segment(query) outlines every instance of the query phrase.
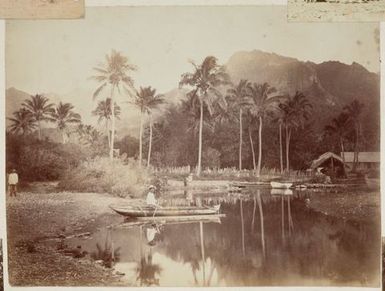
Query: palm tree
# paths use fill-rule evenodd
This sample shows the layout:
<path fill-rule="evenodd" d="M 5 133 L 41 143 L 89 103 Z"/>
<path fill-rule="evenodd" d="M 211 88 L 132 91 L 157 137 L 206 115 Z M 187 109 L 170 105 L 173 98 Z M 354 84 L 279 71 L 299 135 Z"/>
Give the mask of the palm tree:
<path fill-rule="evenodd" d="M 274 117 L 273 122 L 277 123 L 278 124 L 279 136 L 280 156 L 280 171 L 282 174 L 284 170 L 283 157 L 283 152 L 282 133 L 282 127 L 284 126 L 285 122 L 286 115 L 284 110 L 282 109 L 280 105 L 282 103 L 279 103 L 278 106 L 275 106 Z M 284 102 L 286 101 L 288 97 L 283 97 L 284 99 L 280 102 Z"/>
<path fill-rule="evenodd" d="M 246 80 L 240 80 L 238 84 L 239 85 L 233 86 L 227 90 L 228 98 L 231 102 L 235 104 L 238 109 L 239 107 L 239 127 L 240 125 L 239 132 L 239 170 L 242 170 L 242 143 L 243 139 L 242 134 L 243 134 L 242 121 L 243 108 L 244 108 L 246 104 L 245 100 L 248 95 L 247 87 L 249 86 L 249 82 Z"/>
<path fill-rule="evenodd" d="M 341 155 L 344 163 L 345 163 L 345 158 L 344 151 L 345 153 L 344 145 L 344 141 L 346 137 L 348 129 L 347 127 L 348 125 L 349 117 L 347 113 L 346 112 L 342 112 L 335 118 L 333 118 L 331 124 L 325 126 L 324 130 L 325 130 L 326 134 L 335 136 L 338 140 L 341 151 Z"/>
<path fill-rule="evenodd" d="M 309 118 L 312 107 L 307 98 L 302 93 L 297 91 L 294 96 L 290 96 L 283 102 L 279 105 L 282 110 L 283 114 L 283 120 L 285 125 L 286 153 L 286 170 L 289 171 L 290 169 L 289 157 L 291 136 L 293 129 L 303 128 L 306 121 Z"/>
<path fill-rule="evenodd" d="M 91 125 L 79 124 L 76 131 L 79 136 L 80 141 L 85 145 L 89 146 L 94 145 L 99 141 L 102 136 L 102 134 L 96 129 L 92 126 Z"/>
<path fill-rule="evenodd" d="M 192 89 L 187 94 L 189 98 L 193 99 L 197 98 L 199 102 L 200 114 L 199 139 L 198 154 L 197 176 L 199 176 L 201 172 L 202 148 L 202 139 L 203 119 L 204 107 L 206 107 L 211 115 L 213 111 L 212 107 L 215 102 L 220 102 L 219 104 L 224 104 L 225 100 L 217 87 L 228 83 L 228 76 L 225 71 L 224 68 L 218 65 L 217 60 L 214 56 L 208 56 L 203 60 L 202 64 L 198 65 L 191 61 L 194 68 L 194 72 L 185 73 L 181 76 L 181 80 L 179 84 L 180 87 L 186 86 Z"/>
<path fill-rule="evenodd" d="M 251 149 L 253 166 L 253 169 L 256 174 L 257 170 L 257 167 L 255 154 L 254 143 L 252 135 L 253 127 L 254 124 L 257 123 L 257 118 L 250 113 L 250 110 L 247 110 L 246 113 L 246 120 L 248 131 L 249 140 Z"/>
<path fill-rule="evenodd" d="M 91 78 L 95 80 L 101 84 L 96 90 L 93 95 L 94 100 L 98 96 L 105 87 L 109 87 L 110 89 L 111 120 L 111 131 L 110 150 L 109 154 L 112 161 L 113 157 L 114 144 L 115 132 L 115 89 L 119 92 L 121 87 L 129 94 L 131 94 L 133 89 L 133 79 L 127 74 L 137 69 L 134 65 L 130 64 L 128 58 L 124 56 L 119 52 L 112 50 L 110 55 L 106 55 L 105 59 L 105 63 L 98 66 L 93 69 L 99 74 Z"/>
<path fill-rule="evenodd" d="M 277 100 L 277 96 L 273 97 L 272 94 L 276 92 L 276 88 L 272 87 L 267 83 L 262 84 L 258 84 L 254 83 L 254 84 L 248 86 L 249 98 L 248 102 L 250 107 L 249 108 L 250 114 L 255 117 L 258 121 L 259 126 L 258 131 L 258 144 L 259 146 L 257 170 L 257 177 L 259 177 L 261 169 L 262 151 L 262 135 L 263 121 L 268 112 L 272 110 L 272 106 Z"/>
<path fill-rule="evenodd" d="M 348 117 L 348 121 L 354 126 L 355 133 L 354 146 L 354 155 L 353 166 L 352 171 L 355 172 L 357 166 L 358 160 L 358 154 L 359 138 L 361 134 L 361 115 L 363 111 L 364 105 L 365 104 L 361 103 L 356 99 L 355 99 L 348 105 L 344 107 L 344 109 Z"/>
<path fill-rule="evenodd" d="M 53 106 L 55 106 L 51 103 L 48 103 L 49 99 L 41 95 L 37 94 L 37 95 L 33 96 L 32 95 L 30 99 L 26 99 L 22 104 L 23 107 L 31 113 L 35 121 L 37 122 L 38 126 L 38 139 L 41 140 L 42 136 L 41 122 L 44 121 L 50 121 L 50 117 L 52 112 L 53 112 Z"/>
<path fill-rule="evenodd" d="M 24 108 L 22 108 L 18 111 L 13 112 L 13 118 L 8 118 L 12 123 L 9 127 L 10 132 L 11 132 L 15 134 L 22 134 L 23 136 L 27 134 L 32 132 L 36 127 L 36 121 L 33 116 L 31 112 Z"/>
<path fill-rule="evenodd" d="M 147 163 L 148 168 L 150 164 L 151 153 L 152 141 L 152 111 L 157 107 L 165 102 L 162 94 L 156 94 L 156 89 L 151 88 L 151 86 L 147 87 L 140 87 L 140 90 L 136 94 L 135 98 L 134 103 L 140 110 L 141 114 L 140 123 L 140 128 L 139 151 L 139 165 L 141 166 L 142 162 L 143 132 L 143 118 L 144 114 L 149 114 L 150 120 L 150 130 L 149 145 Z"/>
<path fill-rule="evenodd" d="M 111 119 L 112 114 L 111 109 L 111 100 L 110 98 L 106 98 L 106 100 L 99 101 L 96 108 L 92 113 L 93 115 L 98 116 L 98 121 L 99 123 L 105 120 L 106 133 L 108 140 L 108 145 L 110 149 L 111 145 L 111 133 L 109 127 L 109 123 Z M 115 113 L 114 114 L 117 119 L 119 119 L 119 116 L 121 112 L 121 110 L 120 106 L 115 103 L 114 105 L 114 109 Z"/>
<path fill-rule="evenodd" d="M 77 124 L 81 123 L 81 116 L 77 113 L 73 112 L 74 107 L 72 104 L 59 102 L 58 106 L 57 106 L 51 114 L 51 121 L 55 122 L 59 131 L 62 135 L 62 144 L 66 143 L 67 139 L 67 135 L 66 130 L 69 124 Z"/>

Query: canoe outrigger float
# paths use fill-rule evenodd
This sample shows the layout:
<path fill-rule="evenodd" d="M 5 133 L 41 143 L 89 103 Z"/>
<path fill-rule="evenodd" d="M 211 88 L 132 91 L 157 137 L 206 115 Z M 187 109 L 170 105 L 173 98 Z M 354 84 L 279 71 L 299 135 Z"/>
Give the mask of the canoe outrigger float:
<path fill-rule="evenodd" d="M 116 212 L 121 215 L 134 218 L 141 217 L 178 216 L 209 215 L 218 214 L 220 209 L 220 204 L 211 207 L 209 206 L 202 207 L 186 206 L 159 206 L 135 205 L 128 205 L 110 205 L 109 207 Z"/>

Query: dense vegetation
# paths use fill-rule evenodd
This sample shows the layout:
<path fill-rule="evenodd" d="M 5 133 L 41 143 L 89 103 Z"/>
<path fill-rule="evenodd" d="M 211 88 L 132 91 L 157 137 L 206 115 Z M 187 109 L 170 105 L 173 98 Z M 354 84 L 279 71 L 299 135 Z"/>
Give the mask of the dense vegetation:
<path fill-rule="evenodd" d="M 365 150 L 365 129 L 361 124 L 362 112 L 367 109 L 357 99 L 348 105 L 321 131 L 316 129 L 317 122 L 312 115 L 317 110 L 303 92 L 283 94 L 267 83 L 257 83 L 244 80 L 234 83 L 215 57 L 209 55 L 199 64 L 192 62 L 192 70 L 182 75 L 179 81 L 179 88 L 185 92 L 185 97 L 177 104 L 168 104 L 166 97 L 149 86 L 136 89 L 131 74 L 137 67 L 129 63 L 128 58 L 113 50 L 106 58 L 105 63 L 95 68 L 96 76 L 91 77 L 99 83 L 93 97 L 98 98 L 103 90 L 109 89 L 110 97 L 99 101 L 92 112 L 105 127 L 103 132 L 81 122 L 81 117 L 70 103 L 51 104 L 49 99 L 41 95 L 32 96 L 23 102 L 20 109 L 13 113 L 7 135 L 7 169 L 16 168 L 26 181 L 66 179 L 66 184 L 76 185 L 80 189 L 90 189 L 92 179 L 105 175 L 119 175 L 115 172 L 108 171 L 106 161 L 100 158 L 107 155 L 111 159 L 120 155 L 119 163 L 135 171 L 132 164 L 135 159 L 139 169 L 145 165 L 159 168 L 191 166 L 199 176 L 203 168 L 224 168 L 251 169 L 257 178 L 265 168 L 276 169 L 282 173 L 295 169 L 302 170 L 308 168 L 312 160 L 326 151 L 340 152 Z M 125 92 L 128 101 L 141 112 L 139 123 L 139 140 L 125 133 L 119 135 L 124 137 L 116 140 L 116 120 L 125 113 L 115 101 L 116 92 Z M 55 124 L 57 133 L 61 135 L 61 144 L 43 139 L 44 123 Z M 100 188 L 114 192 L 110 179 Z M 98 174 L 90 168 L 105 165 L 104 172 Z M 152 114 L 158 110 L 155 119 Z"/>

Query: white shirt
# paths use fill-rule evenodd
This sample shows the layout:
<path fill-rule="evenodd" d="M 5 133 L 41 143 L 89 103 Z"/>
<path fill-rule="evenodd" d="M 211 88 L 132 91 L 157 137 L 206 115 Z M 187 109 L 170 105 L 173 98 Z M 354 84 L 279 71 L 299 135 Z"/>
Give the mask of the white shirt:
<path fill-rule="evenodd" d="M 19 184 L 18 183 L 18 174 L 16 173 L 11 173 L 10 175 L 9 173 L 8 184 L 13 185 Z"/>
<path fill-rule="evenodd" d="M 151 192 L 148 192 L 146 200 L 147 205 L 156 205 L 157 203 L 157 201 L 153 192 L 149 191 Z"/>

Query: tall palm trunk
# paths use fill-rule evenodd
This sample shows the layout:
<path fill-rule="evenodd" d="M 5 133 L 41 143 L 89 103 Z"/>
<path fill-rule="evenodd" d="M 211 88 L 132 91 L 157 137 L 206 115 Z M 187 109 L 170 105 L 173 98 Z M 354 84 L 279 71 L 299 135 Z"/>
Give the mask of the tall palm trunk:
<path fill-rule="evenodd" d="M 251 127 L 250 125 L 248 130 L 249 134 L 249 137 L 251 148 L 253 163 L 253 168 L 256 173 L 256 165 L 255 152 L 254 145 L 251 132 Z"/>
<path fill-rule="evenodd" d="M 41 140 L 42 136 L 41 122 L 42 121 L 38 120 L 38 140 Z"/>
<path fill-rule="evenodd" d="M 152 115 L 150 114 L 149 116 L 150 120 L 149 125 L 150 129 L 149 142 L 148 154 L 147 163 L 147 167 L 151 166 L 150 165 L 151 154 L 152 146 L 152 136 L 153 132 L 152 131 Z"/>
<path fill-rule="evenodd" d="M 259 136 L 259 142 L 258 140 L 259 145 L 259 149 L 258 147 L 259 153 L 258 158 L 257 173 L 257 177 L 261 176 L 260 175 L 261 169 L 262 151 L 262 118 L 260 115 L 259 120 L 259 128 L 258 132 Z"/>
<path fill-rule="evenodd" d="M 344 164 L 345 162 L 345 156 L 344 145 L 343 140 L 344 139 L 340 138 L 341 155 L 343 162 Z"/>
<path fill-rule="evenodd" d="M 62 143 L 65 144 L 66 142 L 65 134 L 64 130 L 61 130 L 62 138 Z"/>
<path fill-rule="evenodd" d="M 108 140 L 108 146 L 110 149 L 111 145 L 111 139 L 109 127 L 108 119 L 106 119 L 106 132 Z"/>
<path fill-rule="evenodd" d="M 290 168 L 289 159 L 290 141 L 291 135 L 291 128 L 290 130 L 286 124 L 285 129 L 286 146 L 286 169 L 289 173 Z"/>
<path fill-rule="evenodd" d="M 202 149 L 202 139 L 203 121 L 203 101 L 200 101 L 200 116 L 199 133 L 199 140 L 198 157 L 197 174 L 197 176 L 200 176 L 201 170 Z"/>
<path fill-rule="evenodd" d="M 139 167 L 143 166 L 142 165 L 142 152 L 143 144 L 142 140 L 143 132 L 143 112 L 142 110 L 140 117 L 140 125 L 139 142 Z"/>
<path fill-rule="evenodd" d="M 239 137 L 239 169 L 241 172 L 242 168 L 242 136 L 243 132 L 242 127 L 242 107 L 239 111 L 240 128 Z"/>
<path fill-rule="evenodd" d="M 282 137 L 282 125 L 280 122 L 279 127 L 279 135 L 280 151 L 280 169 L 282 175 L 284 169 L 283 160 L 283 154 Z"/>
<path fill-rule="evenodd" d="M 358 161 L 358 148 L 359 130 L 359 126 L 357 123 L 355 126 L 355 137 L 354 152 L 353 167 L 352 171 L 355 172 L 357 167 Z"/>
<path fill-rule="evenodd" d="M 109 155 L 111 160 L 113 160 L 114 145 L 115 131 L 115 119 L 114 104 L 115 106 L 114 97 L 114 86 L 112 86 L 111 91 L 111 112 L 112 114 L 111 118 L 112 122 L 111 123 L 111 136 L 110 147 L 110 151 Z"/>

